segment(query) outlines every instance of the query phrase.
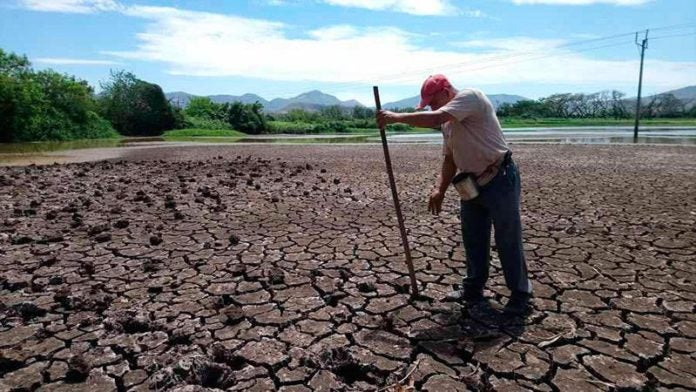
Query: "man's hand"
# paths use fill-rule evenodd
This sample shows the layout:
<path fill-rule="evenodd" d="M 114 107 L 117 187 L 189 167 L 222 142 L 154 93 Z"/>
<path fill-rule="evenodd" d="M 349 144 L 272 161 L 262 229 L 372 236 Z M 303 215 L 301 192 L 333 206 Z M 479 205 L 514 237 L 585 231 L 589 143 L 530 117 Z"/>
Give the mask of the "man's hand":
<path fill-rule="evenodd" d="M 378 126 L 380 129 L 386 127 L 386 125 L 394 123 L 398 121 L 399 114 L 390 111 L 386 111 L 382 110 L 377 113 L 376 117 Z"/>
<path fill-rule="evenodd" d="M 435 215 L 439 215 L 441 211 L 442 203 L 444 199 L 445 194 L 441 192 L 437 189 L 434 189 L 431 194 L 429 200 L 428 211 Z"/>

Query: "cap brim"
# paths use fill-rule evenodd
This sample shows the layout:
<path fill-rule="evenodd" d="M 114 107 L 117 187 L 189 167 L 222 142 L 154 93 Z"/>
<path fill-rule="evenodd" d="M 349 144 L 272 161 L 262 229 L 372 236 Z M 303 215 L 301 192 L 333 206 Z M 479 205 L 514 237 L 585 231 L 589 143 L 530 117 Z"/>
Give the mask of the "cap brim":
<path fill-rule="evenodd" d="M 426 107 L 430 104 L 429 100 L 423 99 L 421 99 L 419 103 L 415 108 L 416 110 L 420 110 L 425 108 Z"/>

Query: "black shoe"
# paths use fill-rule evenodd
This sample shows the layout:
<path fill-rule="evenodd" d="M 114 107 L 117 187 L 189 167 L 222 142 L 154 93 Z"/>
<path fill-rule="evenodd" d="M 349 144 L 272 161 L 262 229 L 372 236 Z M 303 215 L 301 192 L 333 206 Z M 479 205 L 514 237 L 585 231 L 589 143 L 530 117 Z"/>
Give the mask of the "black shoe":
<path fill-rule="evenodd" d="M 527 293 L 513 293 L 502 311 L 506 314 L 516 316 L 522 316 L 527 314 L 531 311 L 529 302 L 530 304 L 531 295 Z"/>
<path fill-rule="evenodd" d="M 467 304 L 467 305 L 471 305 L 485 301 L 482 291 L 470 290 L 457 290 L 451 292 L 447 294 L 444 300 L 446 302 L 463 302 Z"/>

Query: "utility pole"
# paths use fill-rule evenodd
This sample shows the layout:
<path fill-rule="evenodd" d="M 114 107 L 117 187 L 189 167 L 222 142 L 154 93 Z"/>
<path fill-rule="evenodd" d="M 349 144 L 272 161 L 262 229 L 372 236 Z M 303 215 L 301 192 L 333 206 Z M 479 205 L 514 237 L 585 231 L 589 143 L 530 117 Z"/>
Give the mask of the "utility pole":
<path fill-rule="evenodd" d="M 638 44 L 638 32 L 636 32 L 635 41 L 636 45 L 640 46 L 641 50 L 641 57 L 639 79 L 637 99 L 636 108 L 636 112 L 634 130 L 634 142 L 637 141 L 638 135 L 640 115 L 641 101 L 642 80 L 643 74 L 644 55 L 648 45 L 648 36 L 649 30 L 646 30 L 642 43 Z"/>

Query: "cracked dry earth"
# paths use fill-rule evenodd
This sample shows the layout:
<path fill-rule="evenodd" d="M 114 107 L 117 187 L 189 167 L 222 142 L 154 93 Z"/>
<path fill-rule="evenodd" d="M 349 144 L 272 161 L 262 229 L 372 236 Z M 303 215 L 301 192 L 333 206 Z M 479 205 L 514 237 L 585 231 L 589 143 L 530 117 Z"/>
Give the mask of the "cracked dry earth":
<path fill-rule="evenodd" d="M 492 274 L 486 293 L 492 305 L 468 311 L 442 300 L 466 271 L 460 239 L 457 198 L 451 190 L 439 218 L 427 214 L 425 200 L 439 168 L 439 146 L 396 145 L 391 150 L 422 296 L 412 300 L 380 146 L 210 146 L 132 150 L 122 160 L 0 169 L 0 391 L 98 391 L 153 390 L 348 391 L 375 390 L 413 382 L 416 391 L 481 391 L 696 390 L 696 162 L 696 149 L 687 147 L 513 145 L 522 174 L 525 250 L 535 291 L 534 312 L 525 320 L 504 318 L 499 311 L 507 296 L 496 253 L 492 253 Z"/>

